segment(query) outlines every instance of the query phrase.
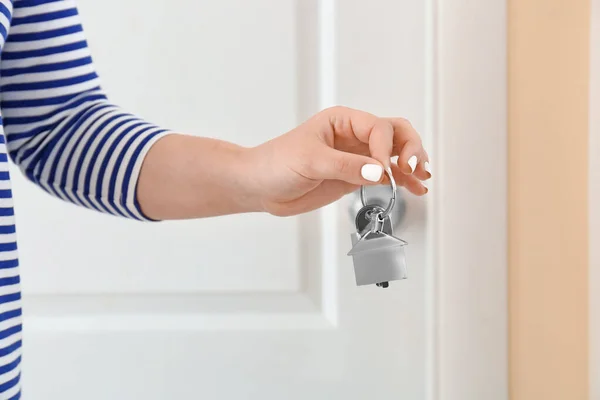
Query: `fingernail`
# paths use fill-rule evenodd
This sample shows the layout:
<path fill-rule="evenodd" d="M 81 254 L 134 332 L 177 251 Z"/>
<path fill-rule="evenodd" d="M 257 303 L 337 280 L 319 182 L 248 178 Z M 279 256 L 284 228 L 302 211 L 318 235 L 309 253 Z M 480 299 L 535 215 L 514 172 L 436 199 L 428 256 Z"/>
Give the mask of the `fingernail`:
<path fill-rule="evenodd" d="M 365 164 L 361 169 L 361 174 L 364 179 L 370 181 L 375 182 L 379 182 L 381 178 L 383 171 L 382 167 L 380 165 L 374 164 Z"/>
<path fill-rule="evenodd" d="M 429 173 L 431 175 L 430 165 L 428 161 L 425 161 L 424 166 L 425 171 Z"/>
<path fill-rule="evenodd" d="M 417 164 L 417 157 L 414 155 L 408 159 L 408 165 L 409 165 L 411 169 L 411 173 L 414 172 L 415 169 Z"/>

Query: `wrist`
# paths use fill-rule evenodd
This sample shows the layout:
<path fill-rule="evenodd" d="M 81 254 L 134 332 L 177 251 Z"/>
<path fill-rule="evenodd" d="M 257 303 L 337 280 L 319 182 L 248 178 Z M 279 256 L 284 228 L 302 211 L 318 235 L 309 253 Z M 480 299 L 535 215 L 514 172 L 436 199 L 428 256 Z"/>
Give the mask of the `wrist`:
<path fill-rule="evenodd" d="M 256 148 L 248 148 L 224 142 L 222 143 L 227 146 L 231 156 L 231 162 L 227 163 L 229 170 L 227 181 L 227 189 L 230 193 L 235 207 L 241 212 L 263 212 L 264 208 L 262 202 L 262 186 L 260 182 L 260 172 L 260 160 L 256 153 Z"/>

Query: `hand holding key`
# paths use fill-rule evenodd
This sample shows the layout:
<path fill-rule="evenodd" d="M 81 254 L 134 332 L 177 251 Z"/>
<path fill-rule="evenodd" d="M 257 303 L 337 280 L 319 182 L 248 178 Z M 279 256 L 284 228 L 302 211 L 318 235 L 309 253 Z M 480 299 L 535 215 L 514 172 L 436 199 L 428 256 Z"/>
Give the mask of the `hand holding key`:
<path fill-rule="evenodd" d="M 357 189 L 362 185 L 373 185 L 387 182 L 382 169 L 390 167 L 397 183 L 416 195 L 424 195 L 428 189 L 420 182 L 431 177 L 427 155 L 418 134 L 409 122 L 402 118 L 381 118 L 369 113 L 343 107 L 332 107 L 317 114 L 296 128 L 259 146 L 246 148 L 220 140 L 186 135 L 169 135 L 157 142 L 150 150 L 143 164 L 138 186 L 138 198 L 144 213 L 152 219 L 172 219 L 205 217 L 236 213 L 264 211 L 279 216 L 295 215 L 322 207 Z M 398 156 L 398 163 L 391 166 L 391 156 Z"/>
<path fill-rule="evenodd" d="M 381 118 L 365 112 L 343 107 L 334 107 L 323 111 L 293 130 L 251 150 L 252 164 L 258 166 L 259 172 L 252 178 L 255 192 L 261 192 L 261 203 L 265 211 L 278 215 L 292 215 L 312 210 L 330 203 L 355 190 L 361 185 L 374 185 L 388 180 L 384 175 L 384 168 L 390 168 L 398 184 L 405 187 L 415 195 L 424 195 L 428 189 L 420 182 L 431 177 L 427 153 L 424 149 L 419 135 L 407 120 L 400 118 Z M 391 156 L 399 156 L 397 165 L 390 165 Z"/>

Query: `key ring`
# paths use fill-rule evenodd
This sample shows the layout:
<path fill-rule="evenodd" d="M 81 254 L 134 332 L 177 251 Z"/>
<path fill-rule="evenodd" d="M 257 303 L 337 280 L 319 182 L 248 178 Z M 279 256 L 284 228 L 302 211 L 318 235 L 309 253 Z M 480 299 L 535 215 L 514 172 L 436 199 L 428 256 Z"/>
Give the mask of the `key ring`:
<path fill-rule="evenodd" d="M 397 187 L 390 168 L 384 170 L 389 177 L 392 190 L 392 195 L 388 204 L 387 208 L 380 214 L 379 213 L 379 218 L 382 220 L 390 214 L 394 207 L 396 200 L 396 193 Z M 366 198 L 366 187 L 362 185 L 360 191 L 360 196 L 363 207 L 367 205 Z"/>

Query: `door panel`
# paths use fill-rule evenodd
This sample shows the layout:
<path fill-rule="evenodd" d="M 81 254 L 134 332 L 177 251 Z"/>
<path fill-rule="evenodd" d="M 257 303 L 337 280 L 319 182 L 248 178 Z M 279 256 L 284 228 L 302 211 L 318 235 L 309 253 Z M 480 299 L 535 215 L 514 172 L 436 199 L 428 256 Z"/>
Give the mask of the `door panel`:
<path fill-rule="evenodd" d="M 19 229 L 25 309 L 25 339 L 24 386 L 29 399 L 161 399 L 165 398 L 364 399 L 434 399 L 438 371 L 447 379 L 452 368 L 437 371 L 436 286 L 431 267 L 432 234 L 426 203 L 402 192 L 407 209 L 398 234 L 410 243 L 407 249 L 409 280 L 391 283 L 390 288 L 356 287 L 350 258 L 346 256 L 353 227 L 347 212 L 355 198 L 351 196 L 318 212 L 291 218 L 277 218 L 265 215 L 240 215 L 192 221 L 144 224 L 101 215 L 54 200 L 13 172 Z M 431 107 L 434 23 L 431 3 L 408 1 L 260 0 L 190 1 L 78 1 L 99 74 L 112 102 L 149 120 L 178 131 L 219 138 L 250 146 L 284 133 L 324 107 L 340 103 L 382 115 L 401 115 L 410 119 L 423 134 L 426 147 L 436 147 L 429 129 L 435 125 Z"/>

